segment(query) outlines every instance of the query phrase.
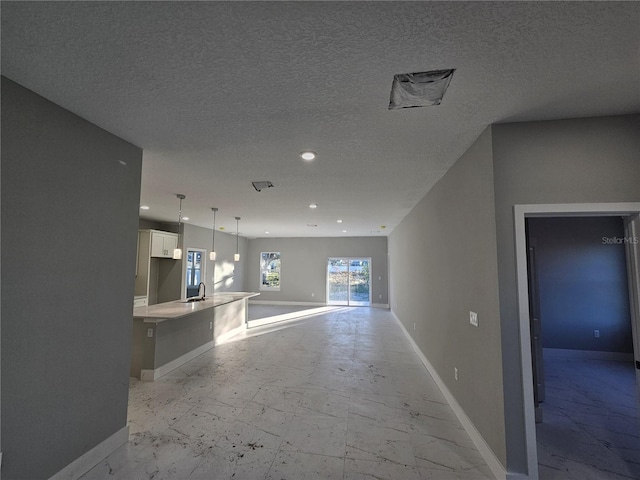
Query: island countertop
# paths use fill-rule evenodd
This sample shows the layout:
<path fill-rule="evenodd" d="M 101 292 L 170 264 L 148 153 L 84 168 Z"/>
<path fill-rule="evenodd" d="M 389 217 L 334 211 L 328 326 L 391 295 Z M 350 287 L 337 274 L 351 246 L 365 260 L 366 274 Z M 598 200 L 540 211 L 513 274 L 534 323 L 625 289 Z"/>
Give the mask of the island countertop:
<path fill-rule="evenodd" d="M 246 299 L 260 295 L 259 293 L 251 292 L 226 292 L 222 293 L 216 293 L 207 297 L 202 301 L 187 302 L 183 300 L 179 300 L 147 306 L 134 307 L 133 312 L 133 318 L 143 318 L 145 323 L 156 323 L 186 316 L 207 309 L 230 303 L 236 301 Z"/>

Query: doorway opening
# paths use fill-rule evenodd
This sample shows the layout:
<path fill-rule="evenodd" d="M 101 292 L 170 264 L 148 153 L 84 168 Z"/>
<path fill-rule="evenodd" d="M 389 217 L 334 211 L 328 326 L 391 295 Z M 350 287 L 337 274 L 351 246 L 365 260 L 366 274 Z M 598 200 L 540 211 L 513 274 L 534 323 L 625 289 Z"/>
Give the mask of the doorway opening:
<path fill-rule="evenodd" d="M 532 345 L 531 298 L 531 293 L 527 275 L 527 253 L 526 218 L 537 217 L 614 216 L 622 216 L 625 220 L 625 235 L 632 239 L 637 238 L 640 208 L 640 203 L 620 203 L 618 204 L 556 204 L 534 205 L 515 205 L 514 212 L 517 281 L 521 360 L 521 365 L 525 435 L 529 478 L 535 480 L 539 479 L 537 440 L 536 436 L 535 411 L 534 375 Z M 640 344 L 638 333 L 640 329 L 638 279 L 640 272 L 638 266 L 638 243 L 629 242 L 627 250 L 627 267 L 629 282 L 629 308 L 631 315 L 635 362 L 640 359 Z M 637 369 L 636 376 L 640 382 Z"/>
<path fill-rule="evenodd" d="M 604 468 L 623 477 L 640 478 L 640 467 L 628 453 L 632 450 L 636 456 L 640 433 L 629 435 L 633 431 L 640 432 L 640 403 L 635 396 L 632 331 L 625 244 L 635 240 L 625 235 L 623 221 L 619 216 L 583 216 L 575 217 L 526 218 L 531 329 L 538 460 L 541 479 L 555 478 L 555 468 L 563 468 L 568 476 L 581 476 L 600 476 Z"/>
<path fill-rule="evenodd" d="M 329 258 L 327 265 L 327 305 L 356 306 L 370 306 L 371 291 L 370 284 L 371 270 L 371 258 L 341 258 Z"/>

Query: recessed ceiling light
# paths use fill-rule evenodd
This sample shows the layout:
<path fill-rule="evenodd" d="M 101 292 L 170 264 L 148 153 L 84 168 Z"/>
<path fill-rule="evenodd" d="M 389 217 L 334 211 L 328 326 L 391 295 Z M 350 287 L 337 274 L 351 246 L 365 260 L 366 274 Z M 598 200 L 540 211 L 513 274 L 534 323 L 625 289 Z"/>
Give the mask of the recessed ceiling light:
<path fill-rule="evenodd" d="M 308 161 L 314 160 L 316 157 L 316 153 L 311 151 L 304 151 L 300 153 L 300 157 L 305 160 Z"/>
<path fill-rule="evenodd" d="M 270 232 L 269 231 L 265 231 L 265 234 L 269 234 Z"/>
<path fill-rule="evenodd" d="M 188 217 L 184 216 L 186 217 L 182 217 L 183 222 L 184 221 L 188 221 L 189 219 L 189 217 Z"/>
<path fill-rule="evenodd" d="M 315 209 L 319 206 L 317 204 L 313 203 L 311 204 L 309 204 L 309 208 L 314 209 Z"/>
<path fill-rule="evenodd" d="M 139 209 L 144 210 L 149 210 L 150 207 L 146 205 L 143 205 L 139 207 L 141 208 Z"/>
<path fill-rule="evenodd" d="M 338 219 L 337 222 L 338 223 L 343 223 L 343 220 L 342 219 Z"/>
<path fill-rule="evenodd" d="M 347 230 L 342 230 L 342 233 L 347 233 Z"/>

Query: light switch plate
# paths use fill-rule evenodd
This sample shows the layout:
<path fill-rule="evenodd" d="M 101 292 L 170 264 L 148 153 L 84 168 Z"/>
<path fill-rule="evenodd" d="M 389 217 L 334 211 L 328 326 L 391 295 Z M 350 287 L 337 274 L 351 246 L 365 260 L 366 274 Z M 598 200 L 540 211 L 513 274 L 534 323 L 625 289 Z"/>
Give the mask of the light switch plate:
<path fill-rule="evenodd" d="M 474 326 L 478 327 L 478 315 L 476 312 L 470 311 L 470 324 Z"/>

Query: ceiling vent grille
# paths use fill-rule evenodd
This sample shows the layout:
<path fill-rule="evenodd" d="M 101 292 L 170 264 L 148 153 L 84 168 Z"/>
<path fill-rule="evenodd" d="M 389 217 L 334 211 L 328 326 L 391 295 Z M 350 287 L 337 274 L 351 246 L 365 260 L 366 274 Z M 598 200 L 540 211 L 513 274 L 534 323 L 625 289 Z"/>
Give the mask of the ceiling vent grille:
<path fill-rule="evenodd" d="M 255 181 L 251 182 L 255 190 L 259 192 L 264 189 L 274 187 L 273 183 L 270 181 Z"/>
<path fill-rule="evenodd" d="M 438 105 L 440 104 L 452 78 L 455 69 L 449 69 L 447 70 L 436 70 L 427 72 L 423 72 L 400 74 L 394 76 L 390 97 L 389 109 L 411 108 Z"/>

